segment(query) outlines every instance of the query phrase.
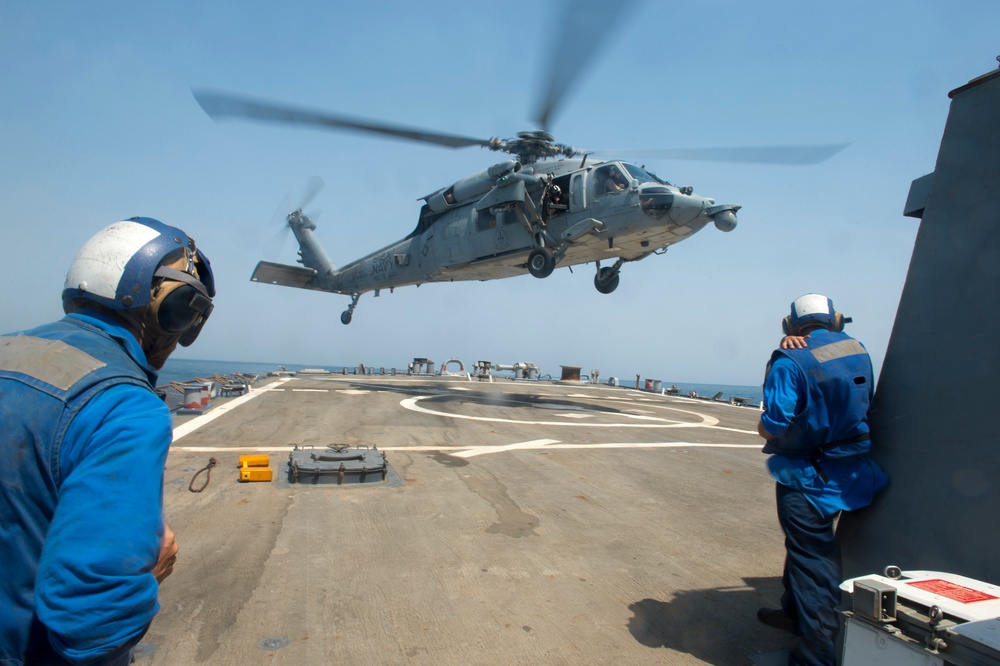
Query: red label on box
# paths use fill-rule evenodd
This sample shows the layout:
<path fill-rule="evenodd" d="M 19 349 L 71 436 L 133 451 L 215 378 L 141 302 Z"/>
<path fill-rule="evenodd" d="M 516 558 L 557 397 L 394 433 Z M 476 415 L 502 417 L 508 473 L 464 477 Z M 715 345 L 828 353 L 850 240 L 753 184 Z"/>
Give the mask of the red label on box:
<path fill-rule="evenodd" d="M 962 603 L 970 603 L 997 599 L 997 597 L 981 591 L 960 585 L 940 579 L 931 579 L 931 580 L 908 582 L 909 585 Z"/>

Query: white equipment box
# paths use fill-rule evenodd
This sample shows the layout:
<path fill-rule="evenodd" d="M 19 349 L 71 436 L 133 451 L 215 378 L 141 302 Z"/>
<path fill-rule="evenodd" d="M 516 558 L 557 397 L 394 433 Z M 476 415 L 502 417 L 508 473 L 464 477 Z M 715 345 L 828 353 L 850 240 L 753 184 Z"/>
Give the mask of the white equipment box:
<path fill-rule="evenodd" d="M 882 576 L 874 575 L 850 579 L 840 586 L 852 596 L 851 609 L 842 611 L 845 618 L 841 666 L 898 666 L 959 666 L 1000 665 L 1000 587 L 954 574 L 929 571 L 901 571 L 896 567 L 888 567 Z"/>

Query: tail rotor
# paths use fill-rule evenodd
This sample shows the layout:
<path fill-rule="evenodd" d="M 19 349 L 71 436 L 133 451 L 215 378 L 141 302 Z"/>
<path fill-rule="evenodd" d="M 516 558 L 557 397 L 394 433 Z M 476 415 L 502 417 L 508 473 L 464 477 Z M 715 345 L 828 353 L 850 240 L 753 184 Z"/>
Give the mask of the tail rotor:
<path fill-rule="evenodd" d="M 326 184 L 320 176 L 311 176 L 307 182 L 300 197 L 298 206 L 289 212 L 291 205 L 291 193 L 285 195 L 281 203 L 272 216 L 271 221 L 271 226 L 281 225 L 280 229 L 264 244 L 264 256 L 273 262 L 279 259 L 287 242 L 292 222 L 301 218 L 305 207 L 316 197 Z M 314 220 L 318 219 L 319 213 L 308 213 L 308 217 Z"/>

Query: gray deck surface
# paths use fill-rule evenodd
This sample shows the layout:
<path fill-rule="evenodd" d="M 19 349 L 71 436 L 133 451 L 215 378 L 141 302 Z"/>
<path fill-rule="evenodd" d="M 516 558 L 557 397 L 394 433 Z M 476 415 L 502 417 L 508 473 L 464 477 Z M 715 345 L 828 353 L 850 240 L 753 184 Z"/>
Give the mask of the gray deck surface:
<path fill-rule="evenodd" d="M 176 568 L 160 589 L 162 609 L 140 647 L 137 664 L 749 664 L 748 656 L 791 646 L 794 637 L 757 623 L 756 608 L 778 603 L 784 549 L 753 409 L 601 386 L 546 382 L 473 382 L 435 378 L 331 375 L 298 378 L 256 386 L 249 398 L 222 400 L 203 417 L 179 419 L 165 477 L 165 513 L 181 547 Z M 365 487 L 290 484 L 284 471 L 291 445 L 378 445 L 394 471 L 387 482 Z M 269 452 L 276 479 L 269 483 L 237 483 L 239 454 Z M 189 482 L 212 456 L 219 461 L 204 492 L 189 492 Z"/>

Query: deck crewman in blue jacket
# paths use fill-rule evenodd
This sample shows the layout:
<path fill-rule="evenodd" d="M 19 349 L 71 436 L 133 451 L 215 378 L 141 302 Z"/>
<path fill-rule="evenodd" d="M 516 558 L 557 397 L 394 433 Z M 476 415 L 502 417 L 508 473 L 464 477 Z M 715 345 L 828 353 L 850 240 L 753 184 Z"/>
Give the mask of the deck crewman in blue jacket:
<path fill-rule="evenodd" d="M 66 317 L 54 323 L 0 337 L 0 560 L 0 664 L 129 664 L 134 649 L 158 611 L 158 584 L 172 571 L 178 547 L 162 516 L 163 469 L 172 435 L 169 409 L 154 391 L 158 371 L 178 344 L 191 345 L 212 311 L 215 283 L 209 261 L 185 232 L 150 218 L 133 218 L 104 228 L 86 243 L 70 265 L 62 297 Z"/>
<path fill-rule="evenodd" d="M 839 601 L 842 572 L 840 547 L 833 528 L 838 513 L 867 507 L 888 482 L 888 476 L 868 457 L 871 446 L 868 415 L 874 392 L 872 362 L 863 345 L 843 332 L 844 324 L 851 321 L 836 310 L 828 297 L 809 293 L 791 303 L 791 314 L 782 321 L 785 337 L 767 367 L 763 391 L 764 407 L 757 432 L 767 440 L 762 452 L 771 455 L 766 464 L 776 482 L 777 514 L 785 536 L 786 556 L 783 575 L 784 592 L 780 609 L 760 609 L 757 616 L 762 622 L 801 635 L 801 640 L 790 654 L 790 666 L 834 666 L 838 624 L 835 608 Z"/>

